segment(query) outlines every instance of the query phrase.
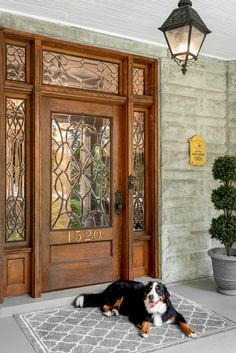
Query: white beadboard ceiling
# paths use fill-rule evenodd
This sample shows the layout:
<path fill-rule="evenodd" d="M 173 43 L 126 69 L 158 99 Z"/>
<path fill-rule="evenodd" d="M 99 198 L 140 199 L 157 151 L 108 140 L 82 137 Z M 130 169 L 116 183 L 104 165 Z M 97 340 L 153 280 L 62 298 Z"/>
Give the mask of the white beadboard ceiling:
<path fill-rule="evenodd" d="M 99 32 L 159 45 L 166 46 L 162 33 L 157 29 L 164 21 L 173 9 L 177 7 L 178 0 L 0 0 L 0 10 L 58 23 L 74 26 Z M 202 53 L 211 56 L 228 60 L 236 59 L 236 0 L 192 0 L 193 7 L 199 14 L 207 26 L 212 32 L 206 39 L 202 49 Z"/>

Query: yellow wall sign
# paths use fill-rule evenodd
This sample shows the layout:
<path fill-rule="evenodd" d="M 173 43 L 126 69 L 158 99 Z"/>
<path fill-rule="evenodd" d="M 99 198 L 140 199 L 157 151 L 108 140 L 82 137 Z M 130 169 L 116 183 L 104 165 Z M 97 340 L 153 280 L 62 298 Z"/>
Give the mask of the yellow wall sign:
<path fill-rule="evenodd" d="M 190 147 L 190 164 L 194 166 L 204 166 L 206 163 L 206 154 L 205 141 L 198 135 L 196 135 L 189 139 Z"/>

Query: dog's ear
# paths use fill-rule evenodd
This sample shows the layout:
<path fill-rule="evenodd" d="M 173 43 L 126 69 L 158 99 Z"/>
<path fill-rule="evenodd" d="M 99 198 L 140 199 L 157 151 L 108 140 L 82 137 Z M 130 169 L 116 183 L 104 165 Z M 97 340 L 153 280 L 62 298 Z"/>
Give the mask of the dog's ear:
<path fill-rule="evenodd" d="M 170 297 L 170 294 L 165 285 L 164 286 L 164 294 L 167 299 Z"/>

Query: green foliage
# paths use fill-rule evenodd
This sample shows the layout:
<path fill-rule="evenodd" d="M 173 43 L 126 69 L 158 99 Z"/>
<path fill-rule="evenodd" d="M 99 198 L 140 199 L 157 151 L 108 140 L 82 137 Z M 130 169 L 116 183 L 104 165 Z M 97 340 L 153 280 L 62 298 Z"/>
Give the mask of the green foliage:
<path fill-rule="evenodd" d="M 212 238 L 214 238 L 220 241 L 225 247 L 228 255 L 231 248 L 234 242 L 236 242 L 236 216 L 229 216 L 221 215 L 217 218 L 213 218 L 209 232 L 211 234 Z"/>
<path fill-rule="evenodd" d="M 236 188 L 232 186 L 225 186 L 223 185 L 218 188 L 212 191 L 211 200 L 217 210 L 227 210 L 228 212 L 232 211 L 236 211 Z"/>
<path fill-rule="evenodd" d="M 226 184 L 231 183 L 236 180 L 236 156 L 224 156 L 216 158 L 213 164 L 212 172 L 214 179 L 219 180 Z"/>
<path fill-rule="evenodd" d="M 74 213 L 78 215 L 80 215 L 81 211 L 81 201 L 77 199 L 73 198 L 72 197 L 70 201 L 71 209 L 73 212 Z"/>
<path fill-rule="evenodd" d="M 79 216 L 80 218 L 81 214 L 81 201 L 77 199 L 73 198 L 71 198 L 70 203 L 71 209 L 74 214 Z M 80 223 L 79 219 L 76 219 L 72 220 L 70 225 L 72 229 L 73 228 L 80 228 L 81 226 L 81 221 Z"/>
<path fill-rule="evenodd" d="M 216 239 L 222 243 L 225 247 L 228 255 L 230 254 L 230 250 L 236 240 L 236 188 L 234 184 L 236 180 L 236 156 L 223 156 L 216 159 L 213 164 L 212 172 L 214 179 L 222 181 L 220 182 L 223 184 L 216 189 L 212 191 L 211 198 L 216 210 L 221 210 L 224 212 L 217 218 L 213 218 L 211 224 L 209 231 L 211 237 Z"/>

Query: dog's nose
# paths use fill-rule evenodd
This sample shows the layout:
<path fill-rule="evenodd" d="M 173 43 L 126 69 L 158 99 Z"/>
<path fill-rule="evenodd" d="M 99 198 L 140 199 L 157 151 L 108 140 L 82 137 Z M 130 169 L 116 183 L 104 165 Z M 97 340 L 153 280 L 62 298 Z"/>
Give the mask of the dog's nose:
<path fill-rule="evenodd" d="M 149 299 L 152 300 L 154 299 L 154 295 L 149 295 Z"/>

